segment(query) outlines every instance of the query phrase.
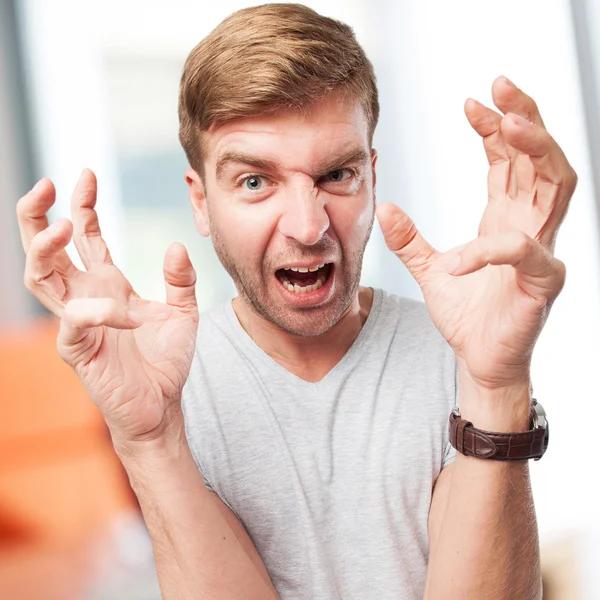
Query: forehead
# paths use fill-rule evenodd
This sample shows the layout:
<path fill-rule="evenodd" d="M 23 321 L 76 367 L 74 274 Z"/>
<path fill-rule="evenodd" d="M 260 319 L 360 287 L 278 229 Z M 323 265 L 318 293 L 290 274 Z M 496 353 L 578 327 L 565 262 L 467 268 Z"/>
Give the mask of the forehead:
<path fill-rule="evenodd" d="M 331 96 L 315 103 L 306 112 L 288 111 L 266 116 L 257 116 L 236 120 L 210 130 L 205 135 L 205 160 L 207 169 L 214 172 L 219 157 L 231 152 L 254 156 L 273 161 L 291 170 L 301 170 L 310 169 L 334 155 L 339 155 L 359 147 L 369 150 L 368 123 L 362 107 L 356 103 L 343 102 L 335 96 Z"/>

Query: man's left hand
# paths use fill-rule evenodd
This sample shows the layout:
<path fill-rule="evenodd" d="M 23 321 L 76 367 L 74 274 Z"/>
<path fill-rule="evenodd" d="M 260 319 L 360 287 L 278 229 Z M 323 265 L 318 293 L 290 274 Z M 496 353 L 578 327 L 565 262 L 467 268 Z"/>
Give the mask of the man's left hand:
<path fill-rule="evenodd" d="M 465 110 L 469 122 L 482 138 L 490 167 L 488 177 L 488 202 L 479 227 L 478 237 L 469 243 L 443 253 L 437 251 L 424 240 L 409 217 L 395 205 L 389 203 L 378 206 L 377 215 L 388 246 L 402 261 L 419 284 L 433 322 L 454 350 L 460 371 L 468 375 L 475 384 L 486 389 L 507 388 L 528 382 L 532 351 L 554 301 L 565 283 L 565 265 L 553 256 L 555 240 L 577 182 L 577 177 L 560 148 L 546 130 L 535 102 L 502 76 L 492 84 L 493 101 L 501 114 L 471 99 L 466 101 Z"/>

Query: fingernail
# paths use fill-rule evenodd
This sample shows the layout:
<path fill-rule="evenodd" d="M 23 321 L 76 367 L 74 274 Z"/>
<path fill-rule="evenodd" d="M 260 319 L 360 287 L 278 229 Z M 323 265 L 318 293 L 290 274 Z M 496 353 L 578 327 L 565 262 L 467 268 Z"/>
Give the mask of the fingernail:
<path fill-rule="evenodd" d="M 450 274 L 454 273 L 458 271 L 461 263 L 461 256 L 462 255 L 458 254 L 451 260 L 449 262 L 447 266 L 447 269 Z"/>
<path fill-rule="evenodd" d="M 35 185 L 32 189 L 32 191 L 36 192 L 39 191 L 42 186 L 43 180 L 45 178 L 41 178 Z"/>
<path fill-rule="evenodd" d="M 509 79 L 505 76 L 504 77 L 505 83 L 506 83 L 510 86 L 514 88 L 518 87 Z"/>
<path fill-rule="evenodd" d="M 142 325 L 143 321 L 141 316 L 138 312 L 129 310 L 127 312 L 127 317 L 130 323 L 136 327 Z"/>

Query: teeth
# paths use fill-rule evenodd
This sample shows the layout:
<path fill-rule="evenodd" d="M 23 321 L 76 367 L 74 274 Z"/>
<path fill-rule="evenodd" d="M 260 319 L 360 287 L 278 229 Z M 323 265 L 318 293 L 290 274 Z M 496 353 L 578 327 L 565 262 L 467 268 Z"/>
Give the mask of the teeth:
<path fill-rule="evenodd" d="M 307 286 L 302 287 L 297 285 L 293 285 L 287 280 L 282 282 L 283 286 L 291 292 L 302 294 L 310 293 L 310 292 L 318 290 L 322 287 L 324 282 L 320 277 L 315 284 Z"/>
<path fill-rule="evenodd" d="M 324 285 L 326 278 L 325 274 L 322 272 L 317 273 L 317 280 L 314 284 L 306 286 L 299 286 L 298 284 L 292 285 L 289 279 L 284 274 L 279 278 L 284 288 L 292 292 L 299 294 L 305 294 L 319 289 Z M 293 267 L 283 270 L 289 271 L 293 271 L 305 273 L 308 272 L 315 272 L 326 265 L 322 264 L 311 268 L 297 267 Z"/>
<path fill-rule="evenodd" d="M 314 272 L 324 267 L 325 263 L 312 267 L 308 267 L 310 268 L 302 267 L 292 267 L 284 269 L 284 270 L 304 273 L 309 272 Z"/>

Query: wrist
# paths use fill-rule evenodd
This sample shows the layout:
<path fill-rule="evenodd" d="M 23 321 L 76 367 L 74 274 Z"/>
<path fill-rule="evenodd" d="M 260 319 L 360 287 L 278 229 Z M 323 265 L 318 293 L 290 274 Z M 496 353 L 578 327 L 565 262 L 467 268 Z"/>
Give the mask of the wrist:
<path fill-rule="evenodd" d="M 471 421 L 476 428 L 499 433 L 527 431 L 530 429 L 530 418 L 532 386 L 529 377 L 502 387 L 490 388 L 479 384 L 467 371 L 459 369 L 458 373 L 460 412 L 463 419 Z"/>
<path fill-rule="evenodd" d="M 180 411 L 170 417 L 167 426 L 162 427 L 159 433 L 140 437 L 128 438 L 118 432 L 110 431 L 116 453 L 126 469 L 146 463 L 154 463 L 178 459 L 184 451 L 189 451 L 185 431 L 183 416 Z"/>

